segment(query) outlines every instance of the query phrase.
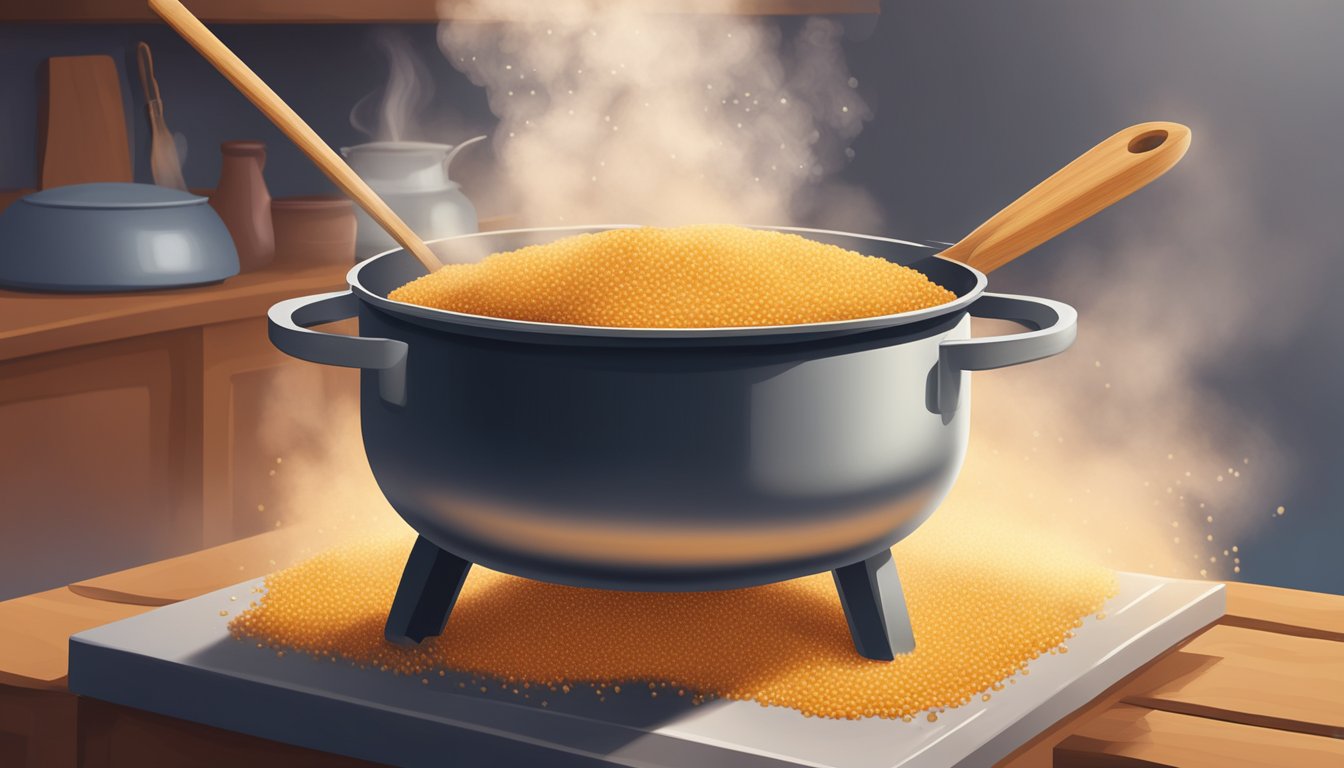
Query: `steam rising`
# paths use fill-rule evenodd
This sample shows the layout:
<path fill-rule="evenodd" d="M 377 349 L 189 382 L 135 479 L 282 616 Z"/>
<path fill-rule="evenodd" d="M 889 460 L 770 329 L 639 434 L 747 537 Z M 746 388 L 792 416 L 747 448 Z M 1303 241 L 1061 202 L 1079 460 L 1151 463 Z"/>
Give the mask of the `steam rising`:
<path fill-rule="evenodd" d="M 1277 497 L 1294 478 L 1286 438 L 1252 411 L 1234 409 L 1219 391 L 1218 370 L 1259 356 L 1258 348 L 1291 339 L 1303 322 L 1299 308 L 1315 294 L 1309 271 L 1231 269 L 1228 253 L 1249 250 L 1270 253 L 1276 246 L 1259 226 L 1247 183 L 1235 164 L 1210 162 L 1211 157 L 1239 157 L 1234 148 L 1203 144 L 1198 124 L 1189 158 L 1158 184 L 1165 186 L 1165 205 L 1148 205 L 1140 198 L 1104 215 L 1110 230 L 1099 252 L 1047 248 L 1023 258 L 1049 258 L 1057 278 L 1032 290 L 1080 305 L 1079 340 L 1061 357 L 1018 368 L 976 375 L 972 446 L 963 474 L 946 507 L 972 521 L 978 516 L 1004 517 L 1066 533 L 1115 568 L 1179 576 L 1255 580 L 1254 531 L 1266 524 L 1281 524 Z M 981 327 L 978 333 L 1011 332 L 1012 327 Z"/>
<path fill-rule="evenodd" d="M 1166 205 L 1143 207 L 1142 198 L 1104 215 L 1111 233 L 1099 253 L 1048 247 L 1026 259 L 1050 259 L 1054 279 L 1022 290 L 1074 302 L 1082 309 L 1078 344 L 1061 357 L 1013 369 L 975 374 L 972 442 L 961 478 L 939 514 L 973 525 L 990 517 L 1066 538 L 1114 567 L 1179 576 L 1222 578 L 1255 577 L 1247 544 L 1256 527 L 1278 517 L 1276 495 L 1293 479 L 1281 436 L 1253 414 L 1232 410 L 1218 392 L 1217 370 L 1296 333 L 1302 321 L 1293 301 L 1320 289 L 1277 271 L 1241 272 L 1227 269 L 1227 252 L 1275 247 L 1257 225 L 1247 179 L 1237 178 L 1236 148 L 1220 147 L 1216 164 L 1198 124 L 1191 156 L 1166 179 Z M 853 157 L 846 147 L 871 117 L 844 62 L 837 24 L 814 18 L 790 38 L 765 23 L 732 15 L 641 15 L 622 3 L 483 0 L 472 5 L 478 16 L 523 19 L 506 24 L 454 21 L 441 24 L 438 40 L 446 58 L 485 90 L 499 123 L 494 133 L 498 194 L 527 225 L 566 223 L 804 223 L 881 234 L 879 209 L 864 191 L 833 183 L 827 176 Z M 281 516 L 349 525 L 371 519 L 394 520 L 362 456 L 355 399 L 312 397 L 311 381 L 274 400 L 275 446 L 293 445 L 295 432 L 320 436 L 295 449 L 275 487 Z M 405 138 L 426 98 L 426 67 L 384 37 L 391 73 L 374 136 Z M 976 333 L 1018 332 L 982 323 Z M 1011 282 L 1012 266 L 994 279 Z"/>
<path fill-rule="evenodd" d="M 302 524 L 310 533 L 305 539 L 334 543 L 363 535 L 372 528 L 404 527 L 380 492 L 363 450 L 355 371 L 314 365 L 292 365 L 279 369 L 271 381 L 257 440 L 264 454 L 278 459 L 269 476 L 270 494 L 263 507 L 274 514 L 276 528 Z M 346 328 L 326 329 L 333 332 L 356 333 L 352 323 L 345 323 Z"/>
<path fill-rule="evenodd" d="M 578 0 L 543 4 L 512 0 L 478 0 L 461 13 L 512 19 L 507 25 L 456 21 L 441 24 L 438 40 L 446 57 L 486 91 L 499 124 L 493 137 L 504 196 L 528 224 L 628 222 L 658 224 L 717 222 L 778 224 L 824 212 L 825 203 L 795 211 L 795 193 L 846 163 L 846 145 L 871 117 L 847 69 L 840 48 L 841 28 L 834 22 L 812 18 L 792 40 L 761 21 L 730 15 L 646 15 L 626 4 Z M 841 189 L 834 197 L 849 209 L 844 223 L 861 228 L 877 225 L 876 207 L 864 195 Z"/>
<path fill-rule="evenodd" d="M 417 132 L 419 116 L 428 105 L 432 94 L 432 83 L 426 64 L 413 54 L 405 36 L 384 32 L 376 38 L 377 45 L 387 60 L 389 73 L 386 87 L 368 94 L 357 102 L 350 112 L 351 125 L 376 141 L 400 141 L 410 139 Z M 376 97 L 381 97 L 375 119 L 371 122 L 367 114 L 372 108 Z"/>

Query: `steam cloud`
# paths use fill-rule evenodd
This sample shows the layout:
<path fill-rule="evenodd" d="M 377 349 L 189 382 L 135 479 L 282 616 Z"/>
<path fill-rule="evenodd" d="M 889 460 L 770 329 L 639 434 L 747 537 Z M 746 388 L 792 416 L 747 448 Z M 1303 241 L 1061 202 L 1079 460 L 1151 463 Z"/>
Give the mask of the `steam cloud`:
<path fill-rule="evenodd" d="M 1062 356 L 1019 368 L 976 375 L 972 443 L 963 475 L 944 509 L 967 518 L 1010 517 L 1021 524 L 1063 532 L 1115 568 L 1177 576 L 1256 580 L 1254 531 L 1267 524 L 1290 524 L 1291 518 L 1279 519 L 1277 498 L 1292 480 L 1294 463 L 1283 434 L 1252 411 L 1234 409 L 1219 388 L 1218 371 L 1256 357 L 1260 349 L 1292 339 L 1304 322 L 1301 311 L 1320 290 L 1309 282 L 1317 272 L 1229 269 L 1229 252 L 1271 252 L 1291 239 L 1269 236 L 1258 221 L 1244 167 L 1225 159 L 1242 157 L 1224 133 L 1220 147 L 1192 120 L 1195 136 L 1188 159 L 1160 182 L 1168 193 L 1163 207 L 1142 196 L 1105 215 L 1108 229 L 1101 249 L 1050 252 L 1053 280 L 1032 290 L 1080 305 L 1079 340 Z M 984 326 L 977 333 L 1013 330 Z"/>
<path fill-rule="evenodd" d="M 424 62 L 414 55 L 404 37 L 390 32 L 384 32 L 376 38 L 377 45 L 387 60 L 389 73 L 386 87 L 368 94 L 357 102 L 350 112 L 351 125 L 376 141 L 399 141 L 411 139 L 420 129 L 421 113 L 429 103 L 432 93 L 430 74 Z M 376 98 L 381 96 L 375 118 L 372 122 L 368 116 Z"/>
<path fill-rule="evenodd" d="M 961 479 L 939 514 L 973 526 L 989 517 L 1048 534 L 1041 546 L 1055 546 L 1059 536 L 1117 568 L 1193 577 L 1254 578 L 1254 548 L 1246 545 L 1256 527 L 1277 518 L 1275 497 L 1292 478 L 1292 463 L 1272 425 L 1230 408 L 1216 387 L 1216 370 L 1233 358 L 1292 336 L 1303 320 L 1284 307 L 1319 290 L 1285 273 L 1229 271 L 1224 253 L 1275 246 L 1256 222 L 1247 179 L 1237 178 L 1236 147 L 1208 147 L 1198 123 L 1191 156 L 1167 178 L 1168 207 L 1143 206 L 1142 197 L 1106 215 L 1110 233 L 1101 252 L 1051 252 L 1053 279 L 1029 290 L 1082 306 L 1079 343 L 1062 357 L 1006 371 L 976 374 L 971 448 Z M 844 62 L 836 23 L 812 19 L 788 40 L 773 26 L 735 15 L 645 17 L 622 3 L 482 0 L 457 14 L 514 19 L 507 25 L 453 20 L 440 25 L 439 42 L 446 58 L 485 90 L 499 123 L 494 132 L 498 194 L 529 225 L 565 223 L 815 222 L 830 228 L 882 233 L 880 209 L 865 192 L 827 179 L 853 156 L 846 147 L 871 117 Z M 275 419 L 323 436 L 298 451 L 277 486 L 281 515 L 344 520 L 390 514 L 361 454 L 356 401 L 313 398 L 307 385 L 281 402 Z M 392 68 L 377 137 L 404 139 L 425 96 L 425 67 L 396 45 L 384 44 Z M 276 431 L 277 448 L 294 440 L 289 428 Z M 976 333 L 1016 332 L 980 322 Z M 308 403 L 315 415 L 307 423 L 295 403 Z"/>
<path fill-rule="evenodd" d="M 516 0 L 480 0 L 458 11 L 461 15 L 511 19 L 507 25 L 454 20 L 440 25 L 439 44 L 448 60 L 487 92 L 491 109 L 500 120 L 494 138 L 502 194 L 527 224 L 598 223 L 786 223 L 800 216 L 824 216 L 838 225 L 874 230 L 881 220 L 867 195 L 838 185 L 809 204 L 794 198 L 805 185 L 817 185 L 847 160 L 847 146 L 871 116 L 846 67 L 840 48 L 841 28 L 834 22 L 812 18 L 791 40 L 761 21 L 732 15 L 646 15 L 627 4 L 579 0 L 539 3 Z M 716 10 L 731 10 L 731 3 L 716 3 Z"/>

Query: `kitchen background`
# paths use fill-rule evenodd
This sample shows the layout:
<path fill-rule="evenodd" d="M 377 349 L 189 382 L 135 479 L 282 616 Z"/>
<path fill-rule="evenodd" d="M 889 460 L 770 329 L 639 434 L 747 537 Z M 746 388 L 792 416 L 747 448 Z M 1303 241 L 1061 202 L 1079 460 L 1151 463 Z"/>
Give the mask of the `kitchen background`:
<path fill-rule="evenodd" d="M 872 231 L 909 239 L 956 240 L 999 207 L 1090 145 L 1126 125 L 1152 118 L 1191 125 L 1195 142 L 1183 164 L 1151 188 L 994 274 L 995 290 L 1053 296 L 1079 307 L 1079 347 L 1035 370 L 979 376 L 977 414 L 977 442 L 962 482 L 982 487 L 976 501 L 1073 525 L 1089 520 L 1099 527 L 1131 516 L 1144 534 L 1115 546 L 1162 547 L 1193 576 L 1211 554 L 1208 575 L 1344 594 L 1338 547 L 1344 538 L 1343 410 L 1336 395 L 1344 389 L 1343 325 L 1330 290 L 1344 279 L 1340 207 L 1344 202 L 1344 156 L 1334 150 L 1344 115 L 1343 5 L 1322 1 L 1181 0 L 1170 3 L 1059 0 L 886 2 L 881 17 L 845 18 L 843 46 L 855 95 L 873 116 L 835 163 L 833 181 L 868 192 L 829 206 L 803 196 L 797 223 Z M 212 187 L 219 173 L 219 141 L 253 137 L 268 144 L 267 183 L 275 197 L 331 190 L 323 176 L 193 51 L 162 25 L 0 24 L 0 188 L 35 187 L 39 71 L 49 56 L 107 53 L 119 63 L 137 181 L 149 182 L 149 136 L 133 57 L 137 40 L 151 43 L 170 128 L 185 139 L 184 176 L 191 187 Z M 394 40 L 425 65 L 434 82 L 431 105 L 420 117 L 421 137 L 451 142 L 496 129 L 486 92 L 443 59 L 435 25 L 257 25 L 212 25 L 216 32 L 334 146 L 368 140 L 350 121 L 355 102 L 389 83 L 385 41 Z M 72 561 L 55 549 L 28 553 L 19 578 L 0 580 L 0 600 L 139 562 L 134 551 Z M 485 217 L 514 213 L 497 182 L 496 159 L 488 145 L 464 151 L 452 170 Z M 778 18 L 760 21 L 792 41 L 805 22 Z M 1241 542 L 1240 572 L 1218 554 L 1228 539 Z M 1198 509 L 1173 486 L 1183 478 L 1210 506 Z M 1204 519 L 1219 516 L 1180 544 L 1179 533 Z M 6 521 L 44 511 L 7 509 Z M 1217 542 L 1194 547 L 1208 529 Z"/>

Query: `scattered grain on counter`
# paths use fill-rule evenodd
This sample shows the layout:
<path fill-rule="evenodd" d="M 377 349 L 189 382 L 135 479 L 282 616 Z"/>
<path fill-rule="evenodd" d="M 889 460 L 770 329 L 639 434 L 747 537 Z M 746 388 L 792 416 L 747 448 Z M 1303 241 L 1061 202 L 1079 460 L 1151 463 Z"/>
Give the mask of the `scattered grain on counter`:
<path fill-rule="evenodd" d="M 894 550 L 916 636 L 917 650 L 892 662 L 872 662 L 855 654 L 832 580 L 828 573 L 750 589 L 696 593 L 633 593 L 563 587 L 473 568 L 443 636 L 407 649 L 383 639 L 383 625 L 414 535 L 409 532 L 367 538 L 271 575 L 258 605 L 231 620 L 233 635 L 324 659 L 337 655 L 353 665 L 421 677 L 446 669 L 511 688 L 528 684 L 569 693 L 572 686 L 589 685 L 597 696 L 654 683 L 690 691 L 689 705 L 721 697 L 794 708 L 808 715 L 841 718 L 902 718 L 967 703 L 1026 672 L 1032 660 L 1069 640 L 1115 591 L 1114 573 L 1069 548 L 1054 546 L 1007 526 L 981 525 L 970 528 L 936 515 Z"/>
<path fill-rule="evenodd" d="M 392 300 L 466 313 L 539 322 L 634 328 L 687 328 L 780 325 L 845 320 L 911 311 L 953 301 L 955 295 L 916 270 L 796 235 L 724 225 L 702 225 L 671 228 L 640 227 L 580 235 L 490 256 L 475 264 L 452 264 L 390 292 Z"/>

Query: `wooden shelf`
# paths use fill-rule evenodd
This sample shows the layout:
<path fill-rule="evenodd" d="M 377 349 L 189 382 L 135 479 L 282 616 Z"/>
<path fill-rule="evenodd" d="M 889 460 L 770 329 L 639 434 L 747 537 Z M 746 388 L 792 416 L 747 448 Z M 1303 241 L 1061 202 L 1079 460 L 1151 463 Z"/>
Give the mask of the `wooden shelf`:
<path fill-rule="evenodd" d="M 1227 586 L 1227 613 L 1218 623 L 1140 669 L 997 764 L 995 768 L 1081 768 L 1086 765 L 1113 768 L 1213 768 L 1217 766 L 1336 766 L 1344 754 L 1338 735 L 1344 731 L 1344 634 L 1340 633 L 1343 596 L 1231 582 Z"/>
<path fill-rule="evenodd" d="M 1210 768 L 1233 765 L 1289 765 L 1301 768 L 1324 768 L 1344 764 L 1344 740 L 1244 725 L 1212 718 L 1193 716 L 1120 704 L 1098 716 L 1061 741 L 1054 754 L 1054 768 L 1082 768 L 1100 766 L 1116 766 L 1120 768 L 1153 768 L 1157 766 L 1180 766 L 1184 768 Z"/>
<path fill-rule="evenodd" d="M 344 284 L 344 275 L 354 264 L 337 264 L 313 267 L 278 264 L 262 270 L 246 273 L 212 286 L 155 291 L 96 294 L 59 294 L 0 290 L 0 360 L 135 336 L 264 315 L 269 306 L 279 300 L 307 294 L 340 289 Z"/>
<path fill-rule="evenodd" d="M 436 22 L 442 19 L 501 21 L 516 20 L 493 15 L 485 15 L 465 0 L 253 0 L 187 0 L 186 5 L 206 23 L 268 24 L 283 23 L 341 23 Z M 736 15 L 796 15 L 875 14 L 879 12 L 880 0 L 738 0 L 730 4 L 721 0 L 607 0 L 654 13 L 725 13 L 729 6 Z M 20 2 L 0 4 L 0 22 L 87 23 L 134 23 L 159 22 L 143 0 L 44 0 L 40 2 Z"/>
<path fill-rule="evenodd" d="M 263 269 L 241 274 L 214 285 L 173 289 L 86 294 L 18 291 L 0 288 L 0 361 L 57 350 L 160 332 L 250 318 L 262 318 L 270 306 L 279 300 L 344 288 L 346 273 L 354 266 L 353 262 L 312 265 L 293 262 L 283 254 L 277 254 L 275 263 Z M 514 214 L 481 218 L 480 231 L 491 231 L 524 225 Z M 8 200 L 32 190 L 0 190 L 0 211 Z"/>

